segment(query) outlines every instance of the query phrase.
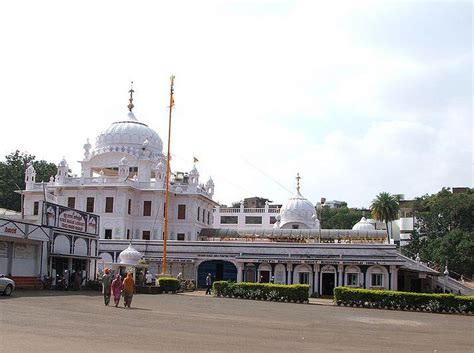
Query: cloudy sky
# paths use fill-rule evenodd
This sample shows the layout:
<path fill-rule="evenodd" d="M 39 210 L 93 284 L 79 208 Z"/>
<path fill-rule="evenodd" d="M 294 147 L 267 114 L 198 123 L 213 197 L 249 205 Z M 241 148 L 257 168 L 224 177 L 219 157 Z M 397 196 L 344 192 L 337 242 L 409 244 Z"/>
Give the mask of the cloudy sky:
<path fill-rule="evenodd" d="M 166 143 L 167 128 L 168 76 L 176 75 L 172 152 L 175 170 L 190 170 L 194 155 L 200 160 L 198 167 L 204 180 L 211 174 L 216 184 L 216 200 L 226 203 L 257 195 L 282 203 L 294 192 L 296 172 L 301 173 L 302 193 L 314 203 L 321 198 L 344 200 L 354 207 L 368 206 L 376 194 L 382 191 L 405 194 L 407 198 L 434 192 L 445 186 L 473 186 L 472 111 L 472 2 L 394 1 L 357 2 L 275 1 L 122 1 L 10 1 L 3 4 L 0 19 L 2 50 L 0 57 L 0 98 L 2 102 L 0 152 L 2 156 L 18 149 L 34 154 L 39 158 L 58 162 L 64 155 L 77 175 L 86 137 L 94 141 L 101 130 L 126 116 L 127 94 L 130 79 L 135 82 L 135 112 L 138 119 L 155 129 Z"/>

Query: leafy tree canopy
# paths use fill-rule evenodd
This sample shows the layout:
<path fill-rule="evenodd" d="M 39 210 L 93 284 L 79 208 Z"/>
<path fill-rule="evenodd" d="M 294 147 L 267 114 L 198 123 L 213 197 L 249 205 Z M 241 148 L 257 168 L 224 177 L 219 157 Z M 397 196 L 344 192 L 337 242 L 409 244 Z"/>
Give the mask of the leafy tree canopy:
<path fill-rule="evenodd" d="M 21 198 L 19 194 L 14 192 L 19 189 L 24 190 L 25 186 L 24 177 L 25 179 L 25 170 L 31 162 L 36 171 L 36 182 L 46 181 L 45 182 L 49 181 L 50 176 L 54 176 L 57 172 L 57 168 L 55 164 L 42 160 L 36 160 L 36 156 L 17 150 L 4 157 L 6 161 L 0 161 L 0 208 L 5 208 L 20 211 L 21 209 Z"/>
<path fill-rule="evenodd" d="M 361 218 L 365 213 L 363 209 L 348 208 L 347 204 L 339 208 L 331 208 L 327 206 L 324 206 L 318 209 L 317 210 L 317 215 L 320 222 L 321 228 L 326 229 L 351 229 Z"/>
<path fill-rule="evenodd" d="M 452 193 L 448 188 L 443 188 L 439 193 L 431 195 L 425 195 L 415 200 L 414 207 L 416 221 L 411 242 L 404 250 L 408 255 L 419 253 L 421 258 L 437 264 L 438 269 L 442 270 L 447 261 L 449 269 L 453 275 L 463 275 L 470 278 L 474 273 L 474 190 L 470 188 L 467 192 L 459 193 Z"/>
<path fill-rule="evenodd" d="M 386 192 L 382 192 L 376 196 L 372 203 L 370 207 L 372 215 L 375 220 L 385 222 L 387 231 L 389 231 L 388 223 L 393 221 L 399 218 L 399 200 L 398 196 L 390 194 Z M 388 238 L 389 242 L 391 237 L 389 234 Z"/>

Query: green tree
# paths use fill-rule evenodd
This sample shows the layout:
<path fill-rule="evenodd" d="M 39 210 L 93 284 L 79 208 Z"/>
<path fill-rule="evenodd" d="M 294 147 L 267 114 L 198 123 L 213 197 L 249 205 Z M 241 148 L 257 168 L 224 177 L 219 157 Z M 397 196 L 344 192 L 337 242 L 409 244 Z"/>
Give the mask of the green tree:
<path fill-rule="evenodd" d="M 416 220 L 413 234 L 410 243 L 402 250 L 408 255 L 419 253 L 422 259 L 432 262 L 438 269 L 442 269 L 447 262 L 452 275 L 471 277 L 474 273 L 474 192 L 472 188 L 466 192 L 453 194 L 448 188 L 443 188 L 439 193 L 431 195 L 425 195 L 415 200 L 414 209 Z"/>
<path fill-rule="evenodd" d="M 388 241 L 390 242 L 391 235 L 389 231 L 388 223 L 398 219 L 399 207 L 398 197 L 390 194 L 386 192 L 381 192 L 372 202 L 370 208 L 372 215 L 375 220 L 385 222 L 388 235 Z"/>
<path fill-rule="evenodd" d="M 21 209 L 21 199 L 20 194 L 14 192 L 19 189 L 23 190 L 25 189 L 24 174 L 27 167 L 31 162 L 36 171 L 36 182 L 49 181 L 50 176 L 56 175 L 57 171 L 56 165 L 43 160 L 36 161 L 35 156 L 27 153 L 16 150 L 16 151 L 6 156 L 4 162 L 0 162 L 0 207 L 20 211 Z"/>
<path fill-rule="evenodd" d="M 348 208 L 347 204 L 339 208 L 332 208 L 325 206 L 317 209 L 317 215 L 320 222 L 321 228 L 326 229 L 351 229 L 361 218 L 364 214 L 365 210 L 353 208 Z"/>

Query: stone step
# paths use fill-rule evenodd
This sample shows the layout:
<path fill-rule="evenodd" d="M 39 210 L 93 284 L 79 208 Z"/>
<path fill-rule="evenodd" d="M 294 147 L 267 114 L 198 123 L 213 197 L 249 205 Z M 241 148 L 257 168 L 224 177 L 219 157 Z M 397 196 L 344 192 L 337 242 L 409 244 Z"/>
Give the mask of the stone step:
<path fill-rule="evenodd" d="M 10 278 L 15 281 L 15 284 L 16 288 L 21 289 L 42 289 L 43 285 L 41 281 L 36 277 L 16 276 L 12 276 L 8 278 Z"/>

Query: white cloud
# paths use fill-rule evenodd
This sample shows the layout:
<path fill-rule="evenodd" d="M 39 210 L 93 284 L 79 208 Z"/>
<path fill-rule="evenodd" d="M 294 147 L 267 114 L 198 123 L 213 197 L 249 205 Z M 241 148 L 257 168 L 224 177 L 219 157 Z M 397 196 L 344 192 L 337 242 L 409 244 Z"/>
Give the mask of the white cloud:
<path fill-rule="evenodd" d="M 421 11 L 403 5 L 391 16 L 380 2 L 341 2 L 321 4 L 313 1 L 279 2 L 225 2 L 217 1 L 156 3 L 152 2 L 84 2 L 75 6 L 58 1 L 27 4 L 7 3 L 0 29 L 5 35 L 3 46 L 5 53 L 0 59 L 3 134 L 0 152 L 6 154 L 17 148 L 28 151 L 48 160 L 57 161 L 64 155 L 70 163 L 82 157 L 82 146 L 88 136 L 92 142 L 99 131 L 126 115 L 128 80 L 135 80 L 137 117 L 155 129 L 165 141 L 167 129 L 168 76 L 176 74 L 176 107 L 173 124 L 174 167 L 189 170 L 193 155 L 198 156 L 203 179 L 211 174 L 216 182 L 217 199 L 228 203 L 256 194 L 281 202 L 289 196 L 272 178 L 292 189 L 296 172 L 302 173 L 304 194 L 315 203 L 321 196 L 349 201 L 352 205 L 366 205 L 379 192 L 385 190 L 414 196 L 438 190 L 441 186 L 472 185 L 472 104 L 471 100 L 472 68 L 472 50 L 463 40 L 433 45 L 434 51 L 444 55 L 428 56 L 430 43 L 424 45 L 422 31 L 412 41 L 402 32 L 407 44 L 389 39 L 397 38 L 397 24 L 405 15 L 411 30 L 423 31 L 422 25 L 429 25 L 446 38 L 465 38 L 456 32 L 467 30 L 461 21 L 453 28 L 454 14 L 447 22 L 439 11 L 430 10 L 430 19 Z M 383 12 L 383 22 L 372 15 Z M 455 5 L 448 13 L 457 14 Z"/>

